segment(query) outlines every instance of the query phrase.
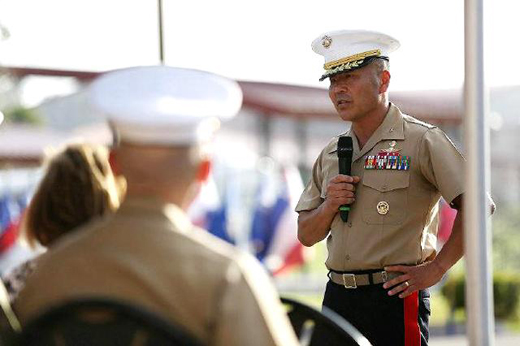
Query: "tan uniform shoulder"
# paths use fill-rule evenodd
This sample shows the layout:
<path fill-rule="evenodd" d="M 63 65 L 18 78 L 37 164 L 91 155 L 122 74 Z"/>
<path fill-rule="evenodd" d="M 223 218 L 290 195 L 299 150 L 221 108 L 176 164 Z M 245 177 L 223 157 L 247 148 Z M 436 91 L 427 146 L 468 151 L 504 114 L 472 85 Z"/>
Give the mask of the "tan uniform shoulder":
<path fill-rule="evenodd" d="M 74 259 L 76 252 L 80 246 L 91 237 L 92 233 L 94 233 L 110 224 L 111 220 L 113 219 L 113 215 L 109 215 L 92 221 L 84 225 L 79 227 L 65 236 L 63 236 L 56 240 L 49 249 L 38 258 L 38 269 L 48 261 L 53 261 L 53 257 L 61 257 L 70 259 Z"/>
<path fill-rule="evenodd" d="M 346 131 L 331 138 L 327 145 L 324 148 L 322 152 L 323 153 L 330 153 L 337 150 L 337 146 L 339 138 L 340 137 L 347 135 L 348 135 L 349 131 Z"/>
<path fill-rule="evenodd" d="M 406 114 L 403 114 L 403 120 L 409 124 L 415 125 L 419 127 L 421 127 L 427 130 L 437 128 L 437 126 L 421 121 L 416 118 Z"/>
<path fill-rule="evenodd" d="M 243 257 L 240 252 L 231 245 L 215 237 L 206 231 L 191 224 L 186 224 L 180 229 L 169 223 L 165 224 L 160 221 L 153 221 L 142 219 L 136 222 L 133 219 L 129 220 L 119 215 L 94 222 L 62 239 L 55 246 L 42 256 L 40 270 L 59 267 L 72 267 L 86 262 L 93 254 L 97 254 L 108 260 L 105 256 L 105 250 L 111 249 L 123 256 L 126 251 L 133 251 L 141 256 L 148 257 L 148 253 L 159 253 L 167 256 L 172 260 L 184 260 L 195 261 L 208 264 L 199 269 L 215 279 L 222 275 L 224 275 L 235 262 L 240 262 Z"/>
<path fill-rule="evenodd" d="M 246 263 L 249 262 L 247 253 L 241 251 L 230 244 L 218 238 L 201 228 L 193 226 L 193 229 L 189 232 L 188 237 L 193 241 L 201 245 L 198 249 L 201 253 L 206 253 L 207 257 L 212 257 L 205 260 L 209 261 L 228 262 L 228 264 L 235 262 L 241 263 L 244 259 Z"/>

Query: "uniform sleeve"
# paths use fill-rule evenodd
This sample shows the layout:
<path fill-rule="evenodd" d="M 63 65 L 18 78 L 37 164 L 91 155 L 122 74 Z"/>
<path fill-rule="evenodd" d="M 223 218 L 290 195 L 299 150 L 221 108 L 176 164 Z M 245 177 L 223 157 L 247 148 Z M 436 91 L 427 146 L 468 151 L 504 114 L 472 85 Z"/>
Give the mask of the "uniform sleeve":
<path fill-rule="evenodd" d="M 241 346 L 246 345 L 257 346 L 295 346 L 299 345 L 295 334 L 277 293 L 266 272 L 254 258 L 249 255 L 244 254 L 238 263 L 233 263 L 230 267 L 227 274 L 227 283 L 222 292 L 222 297 L 219 301 L 220 306 L 216 324 L 215 342 L 211 345 Z"/>
<path fill-rule="evenodd" d="M 464 192 L 464 171 L 465 159 L 444 132 L 437 128 L 432 128 L 425 133 L 420 144 L 419 152 L 419 156 L 421 171 L 423 175 L 441 194 L 448 203 L 452 202 L 454 198 L 458 196 Z"/>
<path fill-rule="evenodd" d="M 311 178 L 303 192 L 295 208 L 296 213 L 297 212 L 316 209 L 323 201 L 321 194 L 323 179 L 322 161 L 323 151 L 322 151 L 316 160 L 313 166 Z"/>

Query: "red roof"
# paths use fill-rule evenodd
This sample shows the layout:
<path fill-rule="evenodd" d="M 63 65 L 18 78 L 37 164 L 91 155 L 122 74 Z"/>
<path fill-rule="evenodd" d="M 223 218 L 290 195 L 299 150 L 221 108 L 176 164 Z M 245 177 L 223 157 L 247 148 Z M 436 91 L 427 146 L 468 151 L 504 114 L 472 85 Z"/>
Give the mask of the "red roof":
<path fill-rule="evenodd" d="M 242 89 L 244 97 L 243 107 L 255 110 L 267 116 L 286 116 L 298 118 L 319 117 L 337 119 L 336 113 L 328 97 L 328 90 L 320 88 L 294 85 L 245 81 L 238 81 Z M 460 90 L 442 90 L 438 91 L 400 91 L 390 92 L 390 100 L 400 107 L 404 112 L 426 121 L 435 122 L 460 122 L 462 118 L 462 94 Z M 74 77 L 82 81 L 88 82 L 103 72 L 95 72 L 22 67 L 3 67 L 13 75 L 20 78 L 30 75 Z"/>
<path fill-rule="evenodd" d="M 28 166 L 40 164 L 41 158 L 45 147 L 56 147 L 64 143 L 69 138 L 64 138 L 63 133 L 46 128 L 35 127 L 31 125 L 21 125 L 5 124 L 0 127 L 0 164 L 8 163 L 10 164 Z"/>

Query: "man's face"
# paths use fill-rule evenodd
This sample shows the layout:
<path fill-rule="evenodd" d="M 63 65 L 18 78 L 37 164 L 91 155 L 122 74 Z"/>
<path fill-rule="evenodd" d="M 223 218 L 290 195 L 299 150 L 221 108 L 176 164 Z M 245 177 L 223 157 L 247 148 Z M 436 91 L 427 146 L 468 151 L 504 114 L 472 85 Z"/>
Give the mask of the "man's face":
<path fill-rule="evenodd" d="M 355 122 L 365 116 L 378 105 L 381 84 L 379 74 L 376 70 L 376 66 L 370 64 L 366 66 L 350 72 L 341 73 L 330 78 L 329 96 L 342 120 Z"/>

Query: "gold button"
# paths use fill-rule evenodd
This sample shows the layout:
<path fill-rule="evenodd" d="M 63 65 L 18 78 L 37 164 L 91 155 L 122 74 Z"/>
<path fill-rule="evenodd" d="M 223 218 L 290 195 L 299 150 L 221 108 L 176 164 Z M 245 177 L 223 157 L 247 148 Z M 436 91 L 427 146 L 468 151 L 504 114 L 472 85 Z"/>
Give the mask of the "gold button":
<path fill-rule="evenodd" d="M 385 201 L 380 201 L 377 205 L 377 210 L 380 215 L 385 215 L 388 213 L 389 209 L 389 204 Z"/>

